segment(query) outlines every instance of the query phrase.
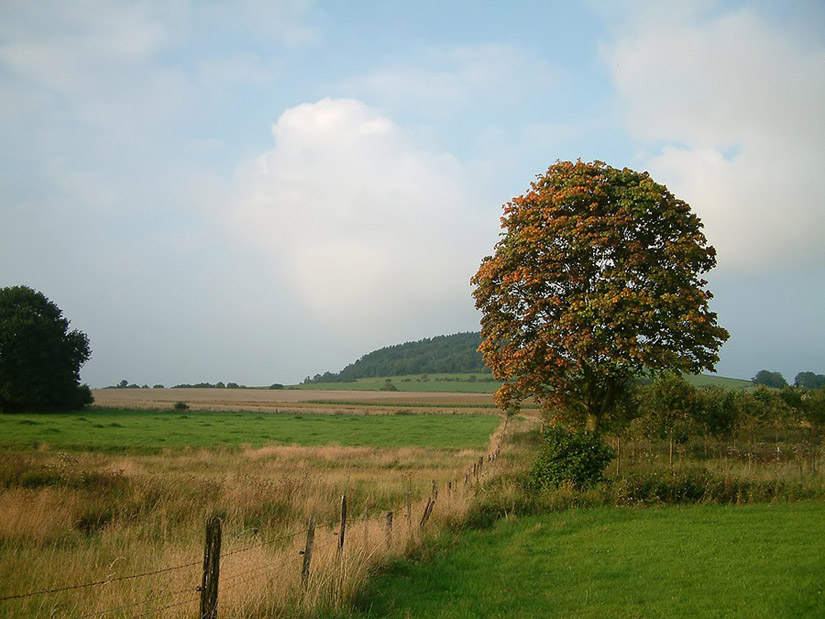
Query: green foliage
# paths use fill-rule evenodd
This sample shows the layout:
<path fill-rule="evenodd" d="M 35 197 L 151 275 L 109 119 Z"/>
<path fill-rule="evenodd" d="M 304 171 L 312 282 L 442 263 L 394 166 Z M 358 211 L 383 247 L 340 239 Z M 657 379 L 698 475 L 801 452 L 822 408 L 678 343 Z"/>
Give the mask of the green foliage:
<path fill-rule="evenodd" d="M 61 310 L 43 294 L 25 286 L 0 288 L 0 411 L 11 412 L 26 410 L 76 410 L 93 401 L 88 386 L 80 385 L 79 368 L 87 361 L 91 354 L 87 335 L 77 330 L 69 330 L 69 322 L 63 315 Z"/>
<path fill-rule="evenodd" d="M 816 374 L 813 372 L 807 371 L 805 372 L 801 372 L 796 375 L 794 382 L 795 386 L 812 390 L 825 388 L 825 375 L 820 374 Z"/>
<path fill-rule="evenodd" d="M 597 433 L 575 432 L 557 425 L 551 425 L 546 428 L 543 434 L 544 443 L 540 454 L 528 474 L 527 485 L 533 492 L 569 485 L 575 488 L 583 488 L 591 486 L 603 479 L 604 469 L 614 456 L 614 452 Z"/>
<path fill-rule="evenodd" d="M 306 378 L 304 383 L 320 383 L 349 382 L 363 378 L 438 373 L 481 372 L 486 371 L 481 355 L 477 350 L 482 341 L 479 332 L 471 332 L 430 338 L 382 348 L 367 354 L 337 373 L 327 372 Z"/>
<path fill-rule="evenodd" d="M 570 416 L 583 416 L 594 431 L 640 373 L 671 370 L 694 373 L 713 369 L 720 345 L 729 338 L 727 331 L 716 324 L 716 315 L 708 309 L 711 296 L 702 275 L 716 265 L 715 250 L 707 244 L 700 221 L 690 207 L 644 173 L 613 168 L 601 162 L 558 162 L 532 184 L 529 191 L 504 206 L 503 233 L 493 255 L 485 258 L 472 281 L 476 306 L 482 313 L 482 354 L 496 377 L 505 381 L 496 398 L 505 409 L 532 395 Z"/>
<path fill-rule="evenodd" d="M 751 380 L 754 385 L 761 385 L 769 387 L 780 388 L 787 386 L 787 382 L 780 372 L 775 372 L 762 369 Z"/>
<path fill-rule="evenodd" d="M 668 438 L 677 443 L 684 443 L 695 431 L 699 417 L 700 404 L 695 389 L 679 375 L 671 374 L 659 377 L 650 385 L 640 389 L 639 408 L 642 415 L 637 421 L 646 435 L 653 438 Z"/>
<path fill-rule="evenodd" d="M 174 410 L 188 410 L 189 408 L 188 404 L 186 402 L 182 401 L 178 401 L 173 405 Z"/>

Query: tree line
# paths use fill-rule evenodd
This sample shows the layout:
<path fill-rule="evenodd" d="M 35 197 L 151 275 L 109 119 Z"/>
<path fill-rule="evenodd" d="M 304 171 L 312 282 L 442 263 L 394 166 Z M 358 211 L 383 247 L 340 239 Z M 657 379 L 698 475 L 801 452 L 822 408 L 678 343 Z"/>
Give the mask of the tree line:
<path fill-rule="evenodd" d="M 420 374 L 487 372 L 481 353 L 477 351 L 481 343 L 481 336 L 479 332 L 467 332 L 441 336 L 385 347 L 365 355 L 336 374 L 328 371 L 305 379 L 303 383 L 353 382 L 360 378 L 368 378 Z"/>
<path fill-rule="evenodd" d="M 778 388 L 782 388 L 788 386 L 788 382 L 780 372 L 766 370 L 762 369 L 751 380 L 752 384 Z M 816 373 L 809 371 L 798 372 L 794 380 L 794 386 L 806 389 L 819 389 L 825 387 L 825 375 Z"/>

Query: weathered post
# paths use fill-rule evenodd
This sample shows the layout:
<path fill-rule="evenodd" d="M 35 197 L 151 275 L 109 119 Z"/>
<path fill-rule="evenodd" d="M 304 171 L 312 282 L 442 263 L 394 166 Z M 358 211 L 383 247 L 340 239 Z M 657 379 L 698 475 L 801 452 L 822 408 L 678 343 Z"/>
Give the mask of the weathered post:
<path fill-rule="evenodd" d="M 301 576 L 303 589 L 307 588 L 310 571 L 311 558 L 314 544 L 315 524 L 315 517 L 311 516 L 309 520 L 305 547 L 303 554 L 303 560 Z"/>
<path fill-rule="evenodd" d="M 408 488 L 407 494 L 406 511 L 406 515 L 408 530 L 411 529 L 412 518 L 411 503 L 411 479 L 410 484 Z"/>
<path fill-rule="evenodd" d="M 342 556 L 345 538 L 347 519 L 347 506 L 346 495 L 342 495 L 341 506 L 341 516 L 340 531 L 337 551 L 339 560 Z"/>
<path fill-rule="evenodd" d="M 387 548 L 390 549 L 391 547 L 392 539 L 393 511 L 388 511 L 386 515 L 386 540 Z"/>
<path fill-rule="evenodd" d="M 221 520 L 216 516 L 212 516 L 206 519 L 206 535 L 204 551 L 203 571 L 201 588 L 200 611 L 200 619 L 217 619 L 218 591 L 221 544 Z"/>
<path fill-rule="evenodd" d="M 432 482 L 432 490 L 431 494 L 433 498 L 437 497 L 437 484 L 435 479 L 433 479 Z"/>
<path fill-rule="evenodd" d="M 420 529 L 424 527 L 429 519 L 433 509 L 435 501 L 430 497 L 426 506 L 419 525 Z"/>

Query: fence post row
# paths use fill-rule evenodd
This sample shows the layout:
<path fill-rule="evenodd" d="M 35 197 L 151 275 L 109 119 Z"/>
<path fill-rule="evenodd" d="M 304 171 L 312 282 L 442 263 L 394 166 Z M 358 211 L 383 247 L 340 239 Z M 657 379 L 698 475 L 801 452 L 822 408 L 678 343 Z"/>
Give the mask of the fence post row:
<path fill-rule="evenodd" d="M 204 551 L 203 571 L 200 604 L 200 619 L 217 619 L 218 590 L 221 546 L 221 520 L 216 516 L 210 516 L 206 522 L 206 537 Z"/>
<path fill-rule="evenodd" d="M 313 547 L 314 543 L 315 525 L 315 517 L 311 516 L 309 519 L 305 548 L 303 552 L 303 560 L 301 577 L 303 588 L 306 589 L 308 582 L 310 571 L 310 566 Z"/>

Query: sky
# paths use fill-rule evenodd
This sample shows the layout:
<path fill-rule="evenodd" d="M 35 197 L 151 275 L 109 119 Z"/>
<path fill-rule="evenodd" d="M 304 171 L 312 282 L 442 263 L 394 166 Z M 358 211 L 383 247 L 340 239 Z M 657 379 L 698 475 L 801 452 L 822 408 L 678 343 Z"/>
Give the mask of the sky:
<path fill-rule="evenodd" d="M 821 2 L 603 1 L 407 1 L 213 0 L 116 1 L 3 0 L 0 5 L 0 285 L 26 285 L 45 293 L 90 340 L 93 353 L 81 379 L 95 388 L 127 381 L 143 384 L 232 381 L 248 385 L 291 384 L 323 371 L 336 371 L 378 347 L 480 328 L 468 281 L 498 239 L 502 206 L 557 160 L 601 160 L 613 166 L 645 170 L 698 212 L 719 264 L 707 277 L 719 323 L 731 332 L 716 370 L 727 377 L 750 378 L 761 368 L 782 372 L 790 382 L 798 371 L 825 372 L 825 6 Z"/>

